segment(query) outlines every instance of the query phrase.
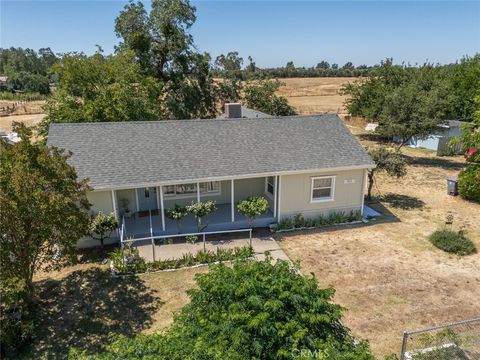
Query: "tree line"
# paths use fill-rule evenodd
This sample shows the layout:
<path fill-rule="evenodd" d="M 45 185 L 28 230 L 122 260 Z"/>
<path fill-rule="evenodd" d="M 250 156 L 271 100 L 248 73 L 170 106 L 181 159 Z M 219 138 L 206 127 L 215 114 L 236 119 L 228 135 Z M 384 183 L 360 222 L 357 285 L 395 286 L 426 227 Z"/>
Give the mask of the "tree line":
<path fill-rule="evenodd" d="M 49 72 L 50 67 L 59 61 L 58 56 L 49 48 L 42 48 L 37 52 L 31 49 L 25 49 L 12 47 L 7 49 L 0 48 L 0 75 L 7 77 L 6 81 L 0 82 L 0 91 L 5 92 L 13 92 L 18 91 L 39 93 L 45 95 L 50 94 L 50 84 L 56 82 L 55 74 Z"/>

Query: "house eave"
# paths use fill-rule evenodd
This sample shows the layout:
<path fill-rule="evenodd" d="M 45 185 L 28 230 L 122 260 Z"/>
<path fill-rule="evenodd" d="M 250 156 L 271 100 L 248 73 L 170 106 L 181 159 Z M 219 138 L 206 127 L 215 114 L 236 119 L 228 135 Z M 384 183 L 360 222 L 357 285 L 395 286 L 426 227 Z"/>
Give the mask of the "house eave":
<path fill-rule="evenodd" d="M 150 182 L 131 184 L 125 184 L 117 186 L 100 185 L 98 186 L 91 186 L 93 191 L 119 190 L 123 190 L 170 185 L 202 182 L 236 180 L 272 176 L 293 175 L 311 173 L 328 173 L 340 171 L 359 170 L 366 170 L 374 168 L 375 164 L 365 164 L 361 165 L 313 169 L 299 170 L 281 171 L 239 175 L 223 176 L 199 178 L 188 178 L 170 181 Z"/>

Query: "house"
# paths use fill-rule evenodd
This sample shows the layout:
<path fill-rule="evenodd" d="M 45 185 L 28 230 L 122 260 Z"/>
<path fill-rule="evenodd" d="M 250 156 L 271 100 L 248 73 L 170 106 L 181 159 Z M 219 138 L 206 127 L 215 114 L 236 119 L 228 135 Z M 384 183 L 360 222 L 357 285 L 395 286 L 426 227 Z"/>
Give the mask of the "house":
<path fill-rule="evenodd" d="M 336 114 L 318 116 L 305 116 L 192 120 L 137 121 L 127 122 L 52 124 L 49 130 L 48 145 L 68 150 L 73 154 L 68 162 L 76 168 L 79 178 L 88 178 L 92 189 L 87 195 L 94 212 L 114 213 L 125 226 L 125 235 L 129 238 L 153 234 L 158 236 L 178 233 L 176 224 L 164 216 L 164 210 L 177 204 L 184 205 L 194 201 L 215 200 L 218 209 L 207 217 L 208 231 L 243 229 L 248 227 L 247 220 L 235 209 L 238 202 L 251 196 L 266 196 L 270 205 L 268 212 L 255 221 L 254 226 L 263 227 L 287 217 L 292 217 L 300 213 L 306 218 L 334 212 L 362 211 L 366 172 L 375 165 L 366 152 Z M 196 232 L 194 218 L 186 217 L 181 225 L 183 233 Z M 77 245 L 83 247 L 97 244 L 86 238 Z"/>
<path fill-rule="evenodd" d="M 461 126 L 466 123 L 458 120 L 447 120 L 438 125 L 435 131 L 425 138 L 414 137 L 407 142 L 406 145 L 417 148 L 423 148 L 436 151 L 438 155 L 458 154 L 462 153 L 461 148 L 461 144 L 457 144 L 454 148 L 449 147 L 449 142 L 455 137 L 460 137 L 463 133 Z M 398 143 L 402 141 L 401 137 L 395 136 L 393 140 Z"/>

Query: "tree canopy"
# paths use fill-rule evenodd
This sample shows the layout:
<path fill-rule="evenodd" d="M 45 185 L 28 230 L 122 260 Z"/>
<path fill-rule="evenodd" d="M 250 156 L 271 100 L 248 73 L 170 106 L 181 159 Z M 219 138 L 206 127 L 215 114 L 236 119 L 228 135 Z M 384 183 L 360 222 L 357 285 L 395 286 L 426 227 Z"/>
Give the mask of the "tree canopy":
<path fill-rule="evenodd" d="M 50 48 L 41 48 L 37 53 L 36 50 L 11 47 L 7 49 L 0 48 L 0 74 L 8 77 L 6 84 L 0 84 L 0 91 L 14 91 L 37 92 L 45 95 L 50 93 L 50 82 L 55 80 L 54 75 L 49 72 L 50 67 L 58 61 L 57 57 Z"/>
<path fill-rule="evenodd" d="M 381 135 L 390 136 L 398 135 L 405 143 L 414 136 L 422 138 L 430 134 L 435 127 L 448 119 L 459 119 L 471 121 L 473 117 L 474 105 L 474 99 L 480 88 L 480 53 L 471 58 L 465 57 L 457 64 L 443 66 L 439 65 L 426 64 L 416 67 L 401 65 L 394 65 L 392 59 L 388 59 L 370 71 L 367 79 L 344 85 L 343 92 L 350 97 L 345 103 L 348 110 L 353 116 L 360 116 L 379 123 L 377 130 Z"/>
<path fill-rule="evenodd" d="M 175 317 L 173 325 L 163 334 L 153 335 L 140 335 L 135 338 L 117 337 L 113 343 L 106 347 L 105 352 L 90 358 L 97 359 L 116 359 L 120 358 L 139 359 L 151 358 L 160 359 L 239 359 L 265 359 L 320 358 L 328 360 L 373 360 L 368 343 L 356 341 L 341 321 L 343 309 L 332 302 L 334 289 L 319 289 L 316 278 L 299 274 L 298 267 L 293 267 L 286 261 L 277 261 L 273 266 L 268 258 L 264 261 L 236 262 L 233 267 L 222 265 L 211 266 L 210 272 L 196 275 L 197 287 L 187 292 L 191 300 Z M 88 357 L 76 351 L 75 358 Z"/>
<path fill-rule="evenodd" d="M 87 211 L 90 206 L 86 198 L 87 183 L 83 180 L 79 181 L 74 169 L 66 162 L 68 155 L 57 149 L 51 149 L 38 142 L 33 142 L 31 129 L 22 124 L 14 123 L 14 131 L 18 133 L 21 141 L 14 145 L 5 147 L 0 154 L 0 226 L 2 233 L 0 240 L 0 257 L 3 275 L 18 277 L 24 281 L 30 293 L 33 293 L 33 275 L 41 267 L 59 266 L 72 260 L 76 243 L 81 236 L 87 234 L 89 219 Z"/>

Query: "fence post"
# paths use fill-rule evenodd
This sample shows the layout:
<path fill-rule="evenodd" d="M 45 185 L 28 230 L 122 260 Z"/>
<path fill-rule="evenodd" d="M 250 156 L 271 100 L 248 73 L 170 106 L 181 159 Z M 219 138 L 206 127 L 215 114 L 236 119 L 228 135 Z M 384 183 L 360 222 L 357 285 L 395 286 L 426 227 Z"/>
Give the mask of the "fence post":
<path fill-rule="evenodd" d="M 152 236 L 151 240 L 152 244 L 152 254 L 153 260 L 154 262 L 156 261 L 155 250 L 155 246 L 154 239 Z"/>
<path fill-rule="evenodd" d="M 400 356 L 400 360 L 405 360 L 405 355 L 407 344 L 408 336 L 408 332 L 406 331 L 405 330 L 403 334 L 402 347 Z"/>
<path fill-rule="evenodd" d="M 149 209 L 149 213 L 150 231 L 152 247 L 152 256 L 154 262 L 155 260 L 155 247 L 153 235 L 152 217 L 151 216 L 151 209 Z"/>
<path fill-rule="evenodd" d="M 206 250 L 206 244 L 205 239 L 206 235 L 204 233 L 203 235 L 203 248 L 205 252 Z"/>
<path fill-rule="evenodd" d="M 252 229 L 250 229 L 249 232 L 249 246 L 252 247 Z"/>

